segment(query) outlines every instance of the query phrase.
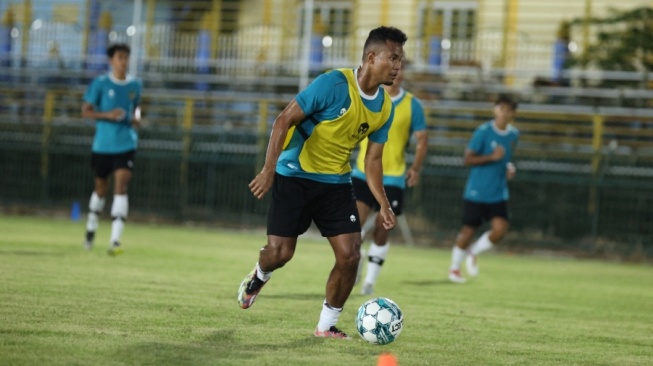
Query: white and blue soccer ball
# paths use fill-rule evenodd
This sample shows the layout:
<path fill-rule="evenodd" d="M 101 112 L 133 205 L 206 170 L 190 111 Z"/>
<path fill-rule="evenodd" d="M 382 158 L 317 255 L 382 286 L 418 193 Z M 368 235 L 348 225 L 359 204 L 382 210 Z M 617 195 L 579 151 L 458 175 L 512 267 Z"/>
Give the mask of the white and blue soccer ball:
<path fill-rule="evenodd" d="M 398 337 L 402 330 L 403 326 L 403 315 L 396 303 L 389 299 L 381 297 L 378 297 L 367 301 L 361 305 L 358 311 L 356 319 L 356 327 L 361 337 L 370 343 L 374 344 L 383 345 L 391 343 Z"/>

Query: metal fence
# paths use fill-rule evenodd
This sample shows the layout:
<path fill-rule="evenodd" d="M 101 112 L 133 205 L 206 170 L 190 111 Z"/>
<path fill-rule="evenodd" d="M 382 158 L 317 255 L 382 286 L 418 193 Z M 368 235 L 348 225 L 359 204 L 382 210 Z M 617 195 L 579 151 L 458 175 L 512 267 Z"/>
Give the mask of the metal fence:
<path fill-rule="evenodd" d="M 541 110 L 542 106 L 524 105 L 517 123 L 522 135 L 516 157 L 519 176 L 511 185 L 512 233 L 507 243 L 517 249 L 552 247 L 574 248 L 596 253 L 653 255 L 653 154 L 650 143 L 653 126 L 653 111 L 604 108 L 568 111 Z M 131 210 L 135 216 L 155 215 L 176 220 L 217 220 L 224 224 L 248 227 L 264 224 L 267 204 L 252 197 L 246 186 L 262 164 L 270 126 L 289 98 L 208 97 L 198 92 L 173 95 L 165 91 L 146 90 L 143 106 L 145 112 L 133 184 L 130 188 Z M 75 200 L 85 206 L 92 187 L 89 158 L 94 123 L 80 119 L 78 113 L 81 90 L 13 89 L 2 91 L 0 119 L 0 202 L 3 206 L 24 205 L 67 209 Z M 425 245 L 450 245 L 460 222 L 462 193 L 467 171 L 462 165 L 462 152 L 474 128 L 490 117 L 491 104 L 456 103 L 451 105 L 426 101 L 430 150 L 420 187 L 408 191 L 406 216 L 418 243 Z"/>

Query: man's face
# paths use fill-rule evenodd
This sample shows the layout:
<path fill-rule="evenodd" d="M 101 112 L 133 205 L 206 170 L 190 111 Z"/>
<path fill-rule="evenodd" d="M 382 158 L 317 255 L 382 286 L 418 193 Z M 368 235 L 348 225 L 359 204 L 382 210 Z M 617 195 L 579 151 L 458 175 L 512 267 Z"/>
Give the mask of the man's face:
<path fill-rule="evenodd" d="M 403 45 L 393 42 L 387 41 L 384 46 L 377 48 L 373 56 L 374 60 L 372 67 L 373 74 L 379 79 L 381 80 L 381 84 L 386 85 L 392 85 L 397 78 L 401 71 L 404 52 L 403 51 Z"/>
<path fill-rule="evenodd" d="M 504 103 L 500 103 L 495 105 L 493 110 L 495 121 L 500 124 L 506 124 L 511 122 L 514 118 L 516 113 L 509 104 Z"/>
<path fill-rule="evenodd" d="M 129 53 L 122 51 L 116 51 L 113 56 L 113 57 L 109 59 L 109 63 L 113 71 L 117 74 L 124 74 L 126 73 L 129 61 Z"/>

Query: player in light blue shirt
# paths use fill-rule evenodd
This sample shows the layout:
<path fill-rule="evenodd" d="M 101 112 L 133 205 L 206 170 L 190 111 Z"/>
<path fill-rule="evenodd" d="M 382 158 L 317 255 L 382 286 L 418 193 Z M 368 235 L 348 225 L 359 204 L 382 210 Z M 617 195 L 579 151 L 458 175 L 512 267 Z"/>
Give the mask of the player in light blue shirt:
<path fill-rule="evenodd" d="M 114 180 L 114 195 L 111 212 L 112 218 L 112 230 L 108 254 L 117 255 L 122 253 L 120 241 L 128 211 L 127 187 L 131 179 L 137 142 L 137 134 L 135 129 L 138 125 L 140 117 L 139 105 L 141 94 L 141 82 L 126 74 L 131 49 L 125 44 L 115 44 L 106 49 L 111 71 L 94 79 L 83 97 L 82 117 L 96 120 L 96 130 L 92 150 L 92 168 L 94 172 L 94 191 L 90 199 L 85 246 L 87 250 L 92 249 L 100 213 L 103 209 L 108 188 L 108 178 L 113 172 Z"/>
<path fill-rule="evenodd" d="M 476 129 L 465 151 L 464 164 L 471 167 L 464 193 L 463 225 L 456 239 L 456 243 L 452 251 L 452 262 L 449 271 L 449 279 L 453 282 L 462 283 L 466 280 L 460 273 L 461 262 L 466 258 L 466 267 L 469 275 L 474 276 L 478 275 L 477 255 L 491 248 L 503 238 L 509 227 L 509 220 L 507 203 L 509 196 L 507 181 L 515 177 L 516 171 L 512 161 L 513 152 L 518 140 L 519 134 L 518 130 L 511 124 L 516 114 L 517 104 L 513 99 L 507 96 L 500 96 L 495 103 L 493 111 L 494 115 L 494 120 L 484 123 Z M 485 221 L 490 221 L 491 229 L 483 234 L 479 239 L 470 246 L 473 237 L 477 228 Z"/>

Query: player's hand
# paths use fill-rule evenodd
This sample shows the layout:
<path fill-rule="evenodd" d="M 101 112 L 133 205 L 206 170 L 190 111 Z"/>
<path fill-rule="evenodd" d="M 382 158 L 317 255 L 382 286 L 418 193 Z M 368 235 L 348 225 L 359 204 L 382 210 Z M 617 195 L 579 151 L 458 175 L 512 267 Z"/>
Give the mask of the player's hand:
<path fill-rule="evenodd" d="M 118 121 L 122 121 L 125 117 L 126 116 L 126 112 L 124 109 L 120 108 L 116 108 L 108 112 L 109 117 L 108 119 L 118 122 Z"/>
<path fill-rule="evenodd" d="M 260 200 L 264 197 L 271 187 L 274 180 L 274 170 L 266 170 L 265 168 L 250 182 L 249 187 L 254 196 Z"/>
<path fill-rule="evenodd" d="M 413 187 L 418 185 L 419 184 L 420 174 L 417 170 L 411 168 L 407 170 L 406 175 L 406 182 L 408 187 Z"/>
<path fill-rule="evenodd" d="M 505 155 L 505 150 L 503 146 L 501 145 L 497 145 L 491 155 L 493 161 L 498 161 L 502 159 Z"/>
<path fill-rule="evenodd" d="M 512 180 L 516 175 L 516 168 L 514 164 L 510 162 L 508 162 L 506 166 L 506 179 L 508 180 Z"/>
<path fill-rule="evenodd" d="M 390 207 L 391 206 L 384 206 L 386 205 L 382 206 L 379 212 L 379 215 L 381 215 L 383 227 L 387 230 L 390 230 L 394 228 L 396 224 L 396 219 L 394 213 Z"/>

